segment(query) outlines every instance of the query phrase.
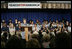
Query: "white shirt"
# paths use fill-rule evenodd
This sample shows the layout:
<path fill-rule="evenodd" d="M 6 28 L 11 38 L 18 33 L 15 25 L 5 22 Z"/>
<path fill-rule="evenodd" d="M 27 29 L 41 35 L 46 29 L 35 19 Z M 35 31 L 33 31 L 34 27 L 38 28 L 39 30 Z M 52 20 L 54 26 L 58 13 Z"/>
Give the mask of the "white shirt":
<path fill-rule="evenodd" d="M 50 23 L 49 23 L 44 26 L 46 27 L 50 27 Z"/>
<path fill-rule="evenodd" d="M 50 23 L 48 23 L 48 28 L 50 25 Z"/>
<path fill-rule="evenodd" d="M 25 39 L 25 32 L 21 32 L 22 39 Z"/>
<path fill-rule="evenodd" d="M 2 22 L 1 24 L 1 29 L 2 27 Z"/>
<path fill-rule="evenodd" d="M 38 31 L 42 28 L 38 25 L 37 25 L 36 29 L 34 25 L 32 28 L 33 31 Z"/>
<path fill-rule="evenodd" d="M 37 25 L 38 32 L 40 29 L 41 31 L 41 26 L 39 25 Z"/>
<path fill-rule="evenodd" d="M 52 24 L 52 27 L 56 27 L 57 25 L 56 24 Z"/>
<path fill-rule="evenodd" d="M 38 34 L 38 32 L 36 31 L 34 31 L 33 34 Z"/>
<path fill-rule="evenodd" d="M 15 33 L 15 26 L 14 28 L 10 28 L 9 26 L 9 31 L 11 35 L 14 35 Z"/>
<path fill-rule="evenodd" d="M 51 34 L 55 36 L 55 33 L 54 32 L 50 32 Z"/>
<path fill-rule="evenodd" d="M 34 26 L 34 24 L 32 25 L 31 23 L 30 26 L 32 26 L 32 30 Z"/>
<path fill-rule="evenodd" d="M 68 26 L 68 32 L 71 32 L 71 28 L 72 27 Z"/>
<path fill-rule="evenodd" d="M 31 29 L 34 31 L 38 31 L 37 26 L 36 28 L 34 27 Z"/>

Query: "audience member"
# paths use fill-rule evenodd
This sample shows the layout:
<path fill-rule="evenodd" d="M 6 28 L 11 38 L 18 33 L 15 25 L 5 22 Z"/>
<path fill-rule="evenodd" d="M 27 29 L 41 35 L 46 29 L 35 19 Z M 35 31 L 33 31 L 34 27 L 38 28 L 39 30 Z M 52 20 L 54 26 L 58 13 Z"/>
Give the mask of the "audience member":
<path fill-rule="evenodd" d="M 58 34 L 57 35 L 55 40 L 56 46 L 56 48 L 71 48 L 70 45 L 71 45 L 71 41 L 69 40 L 71 40 L 69 36 L 65 33 L 60 33 Z"/>
<path fill-rule="evenodd" d="M 9 40 L 8 40 L 6 44 L 6 48 L 23 48 L 23 43 L 22 42 L 17 36 L 13 35 L 14 36 L 11 36 Z"/>
<path fill-rule="evenodd" d="M 9 31 L 11 36 L 14 35 L 15 35 L 15 27 L 12 22 L 10 25 L 9 23 Z"/>
<path fill-rule="evenodd" d="M 27 42 L 27 47 L 25 48 L 41 48 L 41 47 L 37 39 L 32 39 Z"/>

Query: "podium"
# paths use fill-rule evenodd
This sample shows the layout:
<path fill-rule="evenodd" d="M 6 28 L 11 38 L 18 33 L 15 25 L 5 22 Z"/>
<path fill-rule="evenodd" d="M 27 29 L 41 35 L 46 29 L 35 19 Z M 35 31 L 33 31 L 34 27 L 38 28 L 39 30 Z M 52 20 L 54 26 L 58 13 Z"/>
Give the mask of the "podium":
<path fill-rule="evenodd" d="M 26 35 L 24 35 L 27 42 L 28 40 L 28 32 L 31 31 L 32 31 L 32 26 L 21 26 L 21 31 L 26 33 L 24 34 Z"/>

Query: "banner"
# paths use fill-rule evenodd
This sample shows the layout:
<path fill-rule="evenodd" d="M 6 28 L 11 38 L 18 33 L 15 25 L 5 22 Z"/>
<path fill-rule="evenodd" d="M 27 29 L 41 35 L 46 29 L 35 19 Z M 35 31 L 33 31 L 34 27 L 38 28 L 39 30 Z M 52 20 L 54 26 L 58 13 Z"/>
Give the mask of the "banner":
<path fill-rule="evenodd" d="M 41 8 L 41 3 L 37 2 L 21 2 L 23 3 L 19 2 L 14 2 L 12 3 L 8 3 L 8 8 Z"/>

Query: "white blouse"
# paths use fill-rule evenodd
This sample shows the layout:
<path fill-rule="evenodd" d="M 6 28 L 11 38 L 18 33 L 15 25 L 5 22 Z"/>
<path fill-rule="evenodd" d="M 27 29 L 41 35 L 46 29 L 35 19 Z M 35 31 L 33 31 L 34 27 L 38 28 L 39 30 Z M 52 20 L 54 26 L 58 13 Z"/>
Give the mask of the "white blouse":
<path fill-rule="evenodd" d="M 72 27 L 68 26 L 68 32 L 71 32 L 71 28 Z"/>
<path fill-rule="evenodd" d="M 14 35 L 15 33 L 15 26 L 14 28 L 10 28 L 9 26 L 9 31 L 11 35 Z"/>

